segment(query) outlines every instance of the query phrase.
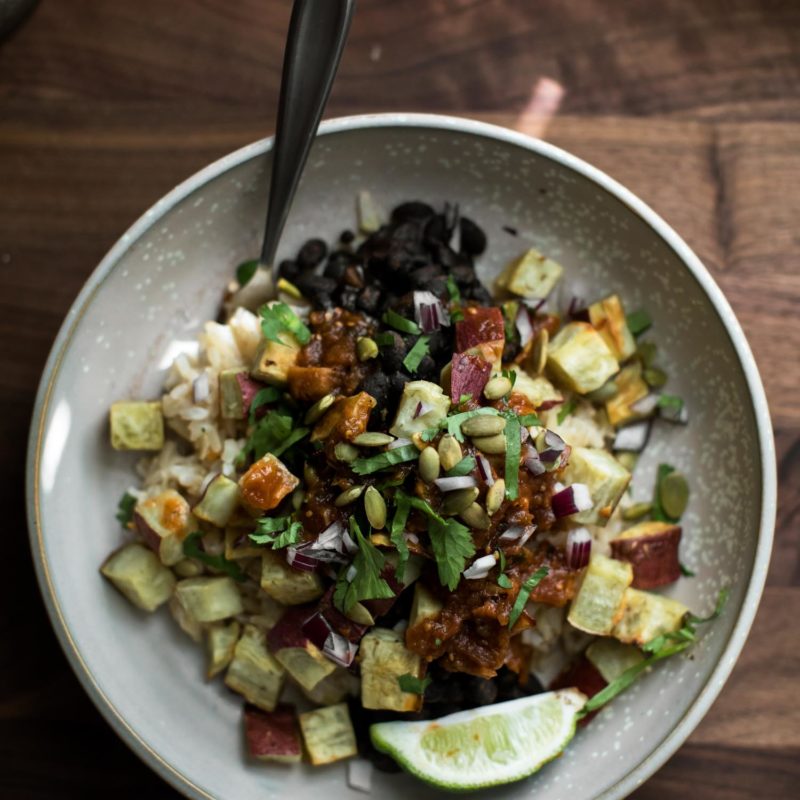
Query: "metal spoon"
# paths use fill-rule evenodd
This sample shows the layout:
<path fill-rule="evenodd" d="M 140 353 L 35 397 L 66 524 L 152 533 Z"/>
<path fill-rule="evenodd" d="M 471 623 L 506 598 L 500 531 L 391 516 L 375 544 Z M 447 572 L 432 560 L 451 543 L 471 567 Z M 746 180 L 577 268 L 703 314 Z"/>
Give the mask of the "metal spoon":
<path fill-rule="evenodd" d="M 266 271 L 272 268 L 280 236 L 322 115 L 340 61 L 355 5 L 355 0 L 295 0 L 292 12 L 284 58 L 272 166 L 269 201 L 260 264 Z"/>

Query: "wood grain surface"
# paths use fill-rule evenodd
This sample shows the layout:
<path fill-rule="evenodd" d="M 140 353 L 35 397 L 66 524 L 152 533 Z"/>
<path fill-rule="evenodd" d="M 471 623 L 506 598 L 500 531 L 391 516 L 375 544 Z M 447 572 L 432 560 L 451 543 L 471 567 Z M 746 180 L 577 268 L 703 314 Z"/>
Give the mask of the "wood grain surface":
<path fill-rule="evenodd" d="M 800 778 L 800 289 L 800 4 L 792 0 L 663 0 L 653 3 L 613 0 L 360 0 L 348 48 L 327 114 L 396 109 L 472 115 L 540 134 L 609 172 L 646 200 L 673 225 L 705 261 L 738 313 L 761 369 L 774 419 L 781 486 L 776 543 L 768 584 L 751 636 L 729 682 L 704 721 L 670 762 L 633 795 L 639 800 L 669 799 L 736 800 L 797 797 Z M 172 798 L 178 796 L 137 760 L 103 722 L 70 671 L 47 622 L 30 560 L 23 503 L 24 448 L 35 389 L 53 337 L 84 280 L 116 238 L 149 204 L 208 161 L 272 131 L 289 3 L 275 0 L 136 0 L 42 0 L 35 11 L 0 47 L 0 494 L 7 510 L 5 571 L 0 593 L 0 798 Z M 560 107 L 551 120 L 539 114 L 541 78 L 564 89 Z"/>

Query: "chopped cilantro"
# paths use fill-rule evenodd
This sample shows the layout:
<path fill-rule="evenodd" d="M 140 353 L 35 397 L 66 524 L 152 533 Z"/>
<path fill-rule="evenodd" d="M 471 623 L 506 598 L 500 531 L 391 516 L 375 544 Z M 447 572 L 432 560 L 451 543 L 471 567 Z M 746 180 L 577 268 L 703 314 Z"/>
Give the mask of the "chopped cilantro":
<path fill-rule="evenodd" d="M 461 303 L 461 296 L 460 291 L 452 275 L 447 275 L 446 284 L 450 300 L 454 303 L 460 305 Z"/>
<path fill-rule="evenodd" d="M 269 411 L 263 418 L 256 423 L 244 447 L 244 453 L 252 452 L 256 461 L 261 458 L 268 452 L 278 457 L 290 447 L 309 433 L 309 429 L 304 427 L 295 428 L 293 416 L 285 409 Z"/>
<path fill-rule="evenodd" d="M 450 316 L 451 322 L 456 322 L 463 321 L 465 317 L 463 311 L 459 308 L 451 311 Z"/>
<path fill-rule="evenodd" d="M 395 569 L 395 573 L 398 580 L 403 581 L 407 562 L 410 554 L 409 550 L 404 534 L 407 521 L 410 510 L 410 504 L 408 496 L 401 492 L 397 492 L 395 499 L 396 503 L 395 513 L 390 526 L 390 540 L 397 550 L 399 559 Z"/>
<path fill-rule="evenodd" d="M 519 309 L 519 301 L 509 301 L 502 304 L 501 308 L 504 319 L 504 332 L 506 340 L 511 341 L 515 341 L 520 337 L 516 325 L 516 319 Z"/>
<path fill-rule="evenodd" d="M 294 335 L 300 344 L 306 344 L 310 340 L 311 332 L 286 303 L 276 303 L 271 306 L 263 305 L 259 310 L 262 331 L 266 339 L 282 345 L 288 346 L 280 337 L 281 332 L 288 332 Z"/>
<path fill-rule="evenodd" d="M 660 499 L 660 489 L 662 481 L 670 474 L 674 472 L 675 468 L 667 464 L 660 464 L 658 467 L 652 505 L 652 510 L 651 515 L 654 520 L 665 522 L 675 522 L 675 520 L 669 517 L 663 509 Z"/>
<path fill-rule="evenodd" d="M 444 520 L 437 515 L 430 518 L 428 532 L 436 562 L 440 583 L 453 591 L 458 585 L 467 560 L 472 557 L 476 549 L 469 529 L 451 517 Z"/>
<path fill-rule="evenodd" d="M 135 497 L 126 491 L 119 500 L 116 518 L 123 527 L 127 527 L 131 522 L 133 518 L 134 510 L 137 501 Z"/>
<path fill-rule="evenodd" d="M 498 578 L 497 582 L 500 587 L 505 589 L 509 589 L 512 587 L 512 583 L 508 576 L 502 573 Z"/>
<path fill-rule="evenodd" d="M 519 416 L 519 421 L 521 425 L 526 427 L 535 426 L 540 426 L 541 422 L 538 416 L 533 413 L 532 413 Z"/>
<path fill-rule="evenodd" d="M 658 399 L 657 403 L 659 408 L 663 408 L 671 412 L 676 416 L 678 416 L 682 410 L 684 403 L 683 399 L 675 395 L 661 394 Z"/>
<path fill-rule="evenodd" d="M 341 569 L 334 591 L 334 605 L 346 614 L 357 603 L 363 600 L 393 598 L 395 594 L 387 582 L 381 576 L 385 561 L 385 557 L 362 533 L 355 517 L 350 517 L 350 532 L 359 548 L 351 565 L 355 573 L 349 581 L 347 575 L 351 570 L 349 566 Z"/>
<path fill-rule="evenodd" d="M 562 406 L 557 415 L 557 421 L 559 425 L 563 423 L 567 417 L 573 413 L 577 405 L 576 400 L 572 398 Z"/>
<path fill-rule="evenodd" d="M 412 694 L 423 695 L 427 687 L 432 683 L 432 679 L 428 676 L 422 678 L 418 678 L 408 673 L 398 676 L 397 680 L 401 691 Z"/>
<path fill-rule="evenodd" d="M 429 342 L 431 337 L 428 335 L 421 335 L 417 340 L 402 362 L 404 367 L 411 373 L 415 373 L 424 357 L 429 353 Z"/>
<path fill-rule="evenodd" d="M 509 618 L 509 629 L 513 628 L 523 611 L 533 589 L 548 575 L 549 571 L 548 567 L 544 566 L 536 570 L 522 585 L 512 608 Z"/>
<path fill-rule="evenodd" d="M 271 386 L 259 390 L 252 399 L 249 411 L 249 423 L 252 425 L 255 421 L 255 415 L 257 410 L 264 405 L 275 402 L 281 397 L 281 392 L 277 387 Z"/>
<path fill-rule="evenodd" d="M 257 521 L 257 530 L 249 535 L 250 540 L 259 545 L 270 545 L 274 550 L 297 544 L 301 540 L 303 533 L 302 523 L 296 521 L 290 522 L 290 517 L 283 517 L 275 518 L 265 517 Z"/>
<path fill-rule="evenodd" d="M 519 417 L 513 412 L 504 413 L 506 424 L 504 431 L 506 442 L 504 476 L 506 488 L 506 497 L 510 500 L 515 500 L 518 496 L 518 489 L 521 446 L 521 427 Z"/>
<path fill-rule="evenodd" d="M 690 569 L 685 565 L 681 562 L 679 564 L 680 570 L 682 575 L 686 577 L 695 577 L 696 573 Z"/>
<path fill-rule="evenodd" d="M 384 331 L 377 334 L 373 337 L 375 342 L 381 347 L 392 346 L 394 343 L 394 337 L 392 333 Z"/>
<path fill-rule="evenodd" d="M 646 310 L 637 310 L 627 315 L 626 319 L 627 325 L 632 335 L 637 336 L 647 330 L 652 324 L 652 319 Z"/>
<path fill-rule="evenodd" d="M 358 458 L 352 462 L 351 467 L 354 472 L 359 475 L 366 475 L 387 468 L 396 464 L 417 459 L 419 456 L 419 451 L 415 445 L 406 445 L 392 450 L 388 450 L 375 456 Z"/>
<path fill-rule="evenodd" d="M 476 467 L 476 461 L 473 455 L 467 455 L 458 462 L 458 463 L 445 473 L 446 477 L 456 477 L 468 475 Z"/>
<path fill-rule="evenodd" d="M 393 328 L 403 333 L 413 334 L 417 334 L 421 333 L 421 329 L 414 321 L 406 319 L 394 311 L 390 309 L 384 313 L 382 320 L 383 322 Z"/>
<path fill-rule="evenodd" d="M 245 286 L 253 277 L 259 265 L 258 260 L 251 260 L 240 263 L 236 269 L 236 278 L 241 287 Z"/>
<path fill-rule="evenodd" d="M 517 380 L 517 374 L 516 370 L 512 369 L 504 369 L 500 372 L 502 376 L 507 378 L 511 382 L 512 390 Z"/>
<path fill-rule="evenodd" d="M 186 557 L 193 558 L 216 570 L 227 574 L 238 582 L 242 582 L 246 579 L 238 564 L 229 560 L 221 555 L 214 556 L 207 553 L 202 549 L 199 540 L 204 534 L 200 531 L 196 531 L 187 536 L 183 543 L 183 552 Z"/>
<path fill-rule="evenodd" d="M 468 402 L 472 399 L 472 394 L 470 393 L 461 394 L 458 400 L 458 405 L 460 405 L 464 404 Z"/>

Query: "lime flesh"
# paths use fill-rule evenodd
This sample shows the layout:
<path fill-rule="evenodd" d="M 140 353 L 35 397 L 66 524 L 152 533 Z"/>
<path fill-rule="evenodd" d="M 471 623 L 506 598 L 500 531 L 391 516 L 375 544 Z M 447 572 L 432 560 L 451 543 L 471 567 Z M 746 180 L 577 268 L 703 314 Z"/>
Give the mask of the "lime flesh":
<path fill-rule="evenodd" d="M 377 723 L 370 727 L 371 740 L 376 748 L 390 755 L 405 769 L 427 783 L 450 791 L 466 791 L 508 783 L 527 777 L 561 753 L 575 733 L 577 714 L 586 702 L 587 697 L 576 689 L 567 689 L 536 695 L 454 714 L 431 721 Z"/>

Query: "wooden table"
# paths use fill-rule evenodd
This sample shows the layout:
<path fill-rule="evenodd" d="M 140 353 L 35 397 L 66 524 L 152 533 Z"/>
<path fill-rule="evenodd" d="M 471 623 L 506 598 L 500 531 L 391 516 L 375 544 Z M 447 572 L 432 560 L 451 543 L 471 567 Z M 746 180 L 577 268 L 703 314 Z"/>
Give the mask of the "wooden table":
<path fill-rule="evenodd" d="M 774 417 L 781 482 L 775 557 L 757 621 L 741 659 L 719 700 L 683 748 L 634 797 L 718 800 L 796 797 L 800 778 L 800 405 L 800 269 L 800 4 L 787 0 L 662 0 L 658 4 L 611 0 L 361 0 L 347 51 L 328 109 L 329 115 L 389 109 L 434 111 L 484 117 L 542 135 L 596 164 L 642 196 L 684 236 L 711 270 L 737 311 L 760 365 Z M 62 655 L 43 610 L 29 555 L 23 506 L 24 447 L 35 389 L 51 340 L 84 280 L 119 234 L 151 203 L 201 165 L 272 130 L 289 4 L 275 0 L 136 0 L 43 0 L 28 21 L 0 46 L 0 419 L 2 507 L 6 508 L 4 578 L 0 586 L 0 797 L 177 797 L 115 737 L 83 693 Z M 554 119 L 536 112 L 549 103 L 533 90 L 542 77 L 558 83 L 565 93 Z"/>

